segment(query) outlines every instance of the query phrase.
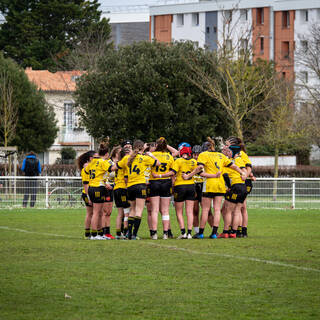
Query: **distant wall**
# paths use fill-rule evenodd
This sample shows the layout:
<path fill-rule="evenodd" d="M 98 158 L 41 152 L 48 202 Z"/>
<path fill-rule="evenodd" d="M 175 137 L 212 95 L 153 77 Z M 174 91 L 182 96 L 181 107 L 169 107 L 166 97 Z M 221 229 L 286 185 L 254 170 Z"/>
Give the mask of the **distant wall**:
<path fill-rule="evenodd" d="M 134 42 L 145 41 L 149 40 L 149 22 L 131 22 L 129 23 L 111 23 L 112 32 L 111 37 L 114 42 L 115 46 L 124 45 L 128 45 L 134 43 Z"/>
<path fill-rule="evenodd" d="M 274 166 L 274 156 L 250 156 L 250 159 L 252 163 L 253 167 L 256 166 Z M 279 159 L 279 166 L 296 166 L 296 156 L 280 156 Z"/>

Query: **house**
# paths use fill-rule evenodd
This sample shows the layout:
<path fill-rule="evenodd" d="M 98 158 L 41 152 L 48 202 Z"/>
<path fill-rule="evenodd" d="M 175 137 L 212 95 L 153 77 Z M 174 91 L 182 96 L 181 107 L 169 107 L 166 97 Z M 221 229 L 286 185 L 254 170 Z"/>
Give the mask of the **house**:
<path fill-rule="evenodd" d="M 59 157 L 60 159 L 60 151 L 65 147 L 71 147 L 75 149 L 78 155 L 93 148 L 93 138 L 89 136 L 85 129 L 79 125 L 79 119 L 77 115 L 74 100 L 72 95 L 76 88 L 76 80 L 83 74 L 79 71 L 59 71 L 55 73 L 52 73 L 47 70 L 32 70 L 32 68 L 27 68 L 25 72 L 31 82 L 33 82 L 38 88 L 40 90 L 44 92 L 46 100 L 49 105 L 53 106 L 55 113 L 59 130 L 53 145 L 44 154 L 42 158 L 44 164 L 54 164 Z"/>

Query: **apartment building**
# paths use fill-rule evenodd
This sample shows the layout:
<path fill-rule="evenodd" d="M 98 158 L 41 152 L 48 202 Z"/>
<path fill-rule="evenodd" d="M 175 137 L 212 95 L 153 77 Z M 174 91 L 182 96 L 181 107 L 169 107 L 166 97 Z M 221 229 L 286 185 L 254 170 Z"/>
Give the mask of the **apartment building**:
<path fill-rule="evenodd" d="M 227 39 L 230 46 L 240 43 L 242 47 L 252 46 L 254 60 L 259 58 L 275 61 L 277 70 L 287 79 L 295 79 L 295 72 L 304 72 L 304 79 L 314 79 L 313 75 L 308 75 L 308 71 L 302 70 L 296 62 L 294 53 L 296 45 L 307 45 L 302 38 L 306 39 L 311 25 L 316 22 L 320 22 L 320 0 L 244 0 L 240 1 L 228 0 L 209 0 L 205 1 L 199 0 L 192 3 L 150 6 L 150 39 L 166 42 L 191 40 L 200 47 L 206 47 L 212 50 L 216 49 L 222 41 Z"/>

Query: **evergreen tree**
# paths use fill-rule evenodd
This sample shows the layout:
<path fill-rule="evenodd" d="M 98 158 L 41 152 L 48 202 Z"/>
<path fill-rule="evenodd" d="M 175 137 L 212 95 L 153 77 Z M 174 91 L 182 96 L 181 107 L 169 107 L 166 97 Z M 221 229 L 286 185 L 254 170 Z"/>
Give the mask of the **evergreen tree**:
<path fill-rule="evenodd" d="M 47 69 L 54 71 L 58 68 L 63 69 L 67 68 L 66 58 L 69 54 L 79 43 L 79 36 L 89 30 L 102 24 L 106 27 L 107 31 L 110 35 L 111 29 L 106 19 L 100 21 L 101 11 L 98 10 L 99 4 L 96 0 L 91 1 L 77 0 L 48 0 L 44 1 L 32 0 L 0 0 L 0 10 L 4 15 L 6 20 L 4 24 L 0 26 L 0 48 L 4 53 L 5 57 L 10 57 L 23 67 L 31 67 L 34 69 Z"/>

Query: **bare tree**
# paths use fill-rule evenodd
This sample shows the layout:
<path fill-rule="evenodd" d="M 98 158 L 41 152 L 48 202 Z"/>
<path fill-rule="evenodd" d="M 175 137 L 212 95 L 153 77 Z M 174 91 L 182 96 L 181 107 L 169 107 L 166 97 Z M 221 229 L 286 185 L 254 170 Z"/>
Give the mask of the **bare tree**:
<path fill-rule="evenodd" d="M 301 112 L 313 127 L 313 142 L 320 147 L 320 134 L 319 130 L 320 124 L 320 23 L 313 23 L 309 30 L 310 32 L 299 36 L 299 40 L 296 47 L 295 58 L 301 71 L 297 73 L 297 99 L 300 103 Z"/>
<path fill-rule="evenodd" d="M 4 147 L 8 146 L 15 135 L 16 128 L 18 120 L 18 109 L 16 104 L 14 100 L 13 91 L 13 86 L 6 70 L 1 70 L 0 73 L 0 129 L 3 136 L 3 143 Z"/>
<path fill-rule="evenodd" d="M 267 62 L 260 60 L 253 62 L 252 53 L 253 42 L 250 43 L 252 26 L 248 26 L 239 33 L 239 27 L 236 37 L 232 37 L 239 22 L 232 22 L 231 18 L 236 9 L 224 12 L 223 25 L 221 29 L 221 39 L 218 43 L 218 48 L 215 52 L 206 52 L 207 64 L 205 67 L 199 63 L 196 57 L 188 57 L 185 59 L 190 68 L 190 73 L 186 76 L 189 80 L 214 99 L 220 103 L 233 123 L 234 134 L 243 139 L 243 121 L 249 114 L 265 108 L 268 101 L 274 94 L 275 73 L 271 65 Z"/>

